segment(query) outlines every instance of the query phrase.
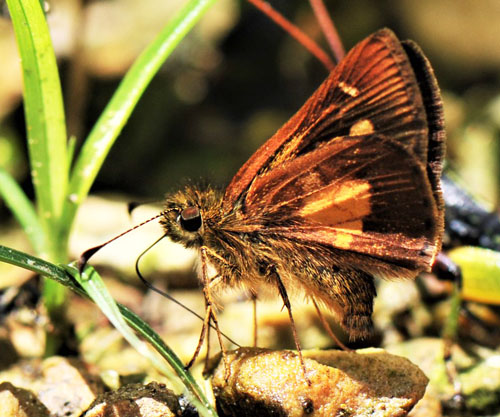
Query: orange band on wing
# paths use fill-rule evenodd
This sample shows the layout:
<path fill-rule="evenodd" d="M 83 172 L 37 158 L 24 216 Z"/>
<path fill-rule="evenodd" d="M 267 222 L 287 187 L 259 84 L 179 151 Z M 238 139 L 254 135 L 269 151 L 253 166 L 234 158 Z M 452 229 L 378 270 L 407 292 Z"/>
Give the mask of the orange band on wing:
<path fill-rule="evenodd" d="M 362 219 L 366 216 L 371 213 L 370 194 L 371 187 L 369 182 L 361 179 L 334 183 L 310 195 L 303 200 L 303 205 L 299 212 L 299 216 L 307 218 L 307 220 L 329 226 L 334 226 L 341 229 L 362 230 Z"/>

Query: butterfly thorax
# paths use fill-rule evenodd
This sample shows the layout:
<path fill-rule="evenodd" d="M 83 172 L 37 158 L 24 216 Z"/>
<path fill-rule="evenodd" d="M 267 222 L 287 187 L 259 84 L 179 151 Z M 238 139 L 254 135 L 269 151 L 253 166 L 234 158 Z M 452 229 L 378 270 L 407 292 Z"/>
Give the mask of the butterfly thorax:
<path fill-rule="evenodd" d="M 165 233 L 172 241 L 180 243 L 187 248 L 199 249 L 203 247 L 207 249 L 208 260 L 222 279 L 223 286 L 248 286 L 250 276 L 250 281 L 257 280 L 262 285 L 262 278 L 268 274 L 270 261 L 268 254 L 270 249 L 265 240 L 261 240 L 257 232 L 244 229 L 240 218 L 243 214 L 240 208 L 236 205 L 229 212 L 222 209 L 223 193 L 219 190 L 208 187 L 204 188 L 190 185 L 183 190 L 166 197 L 164 214 L 161 220 Z"/>
<path fill-rule="evenodd" d="M 197 249 L 203 246 L 233 263 L 231 256 L 238 247 L 238 241 L 243 238 L 240 233 L 232 233 L 227 226 L 236 221 L 238 209 L 225 214 L 222 209 L 223 193 L 219 189 L 190 185 L 176 193 L 166 197 L 165 212 L 161 222 L 166 234 L 172 241 L 180 243 L 189 248 Z M 236 244 L 236 248 L 231 246 Z"/>

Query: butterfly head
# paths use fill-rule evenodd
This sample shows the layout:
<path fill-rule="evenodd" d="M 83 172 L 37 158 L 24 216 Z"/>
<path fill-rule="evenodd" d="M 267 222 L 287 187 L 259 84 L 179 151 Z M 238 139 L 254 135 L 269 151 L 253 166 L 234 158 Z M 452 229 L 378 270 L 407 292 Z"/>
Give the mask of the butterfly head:
<path fill-rule="evenodd" d="M 212 218 L 213 209 L 217 207 L 217 201 L 215 193 L 212 189 L 207 189 L 203 190 L 196 187 L 188 187 L 188 188 L 167 197 L 161 223 L 166 233 L 173 241 L 181 243 L 187 247 L 200 247 L 203 243 L 203 235 L 205 231 L 206 221 Z"/>

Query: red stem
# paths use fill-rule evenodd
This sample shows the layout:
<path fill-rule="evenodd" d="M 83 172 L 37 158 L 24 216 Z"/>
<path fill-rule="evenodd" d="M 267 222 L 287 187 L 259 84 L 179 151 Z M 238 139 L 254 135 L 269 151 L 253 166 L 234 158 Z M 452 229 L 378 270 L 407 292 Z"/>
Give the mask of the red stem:
<path fill-rule="evenodd" d="M 278 12 L 268 3 L 262 0 L 247 0 L 253 5 L 260 10 L 272 20 L 281 27 L 301 44 L 314 56 L 330 71 L 335 67 L 335 65 L 328 55 L 323 51 L 319 45 L 296 26 Z"/>
<path fill-rule="evenodd" d="M 326 8 L 322 0 L 309 0 L 318 22 L 329 45 L 336 59 L 337 63 L 341 61 L 345 55 L 345 50 L 342 43 L 333 21 Z"/>

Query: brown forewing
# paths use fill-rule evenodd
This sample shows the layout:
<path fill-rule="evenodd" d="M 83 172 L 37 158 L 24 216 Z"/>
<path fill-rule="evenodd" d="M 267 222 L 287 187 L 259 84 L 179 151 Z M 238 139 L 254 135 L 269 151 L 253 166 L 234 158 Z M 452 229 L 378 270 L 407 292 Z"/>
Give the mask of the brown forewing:
<path fill-rule="evenodd" d="M 444 150 L 444 135 L 440 95 L 430 64 L 413 42 L 401 43 L 390 30 L 382 29 L 356 45 L 297 113 L 242 166 L 226 190 L 223 203 L 223 212 L 230 213 L 236 205 L 242 213 L 235 228 L 321 245 L 355 254 L 349 257 L 351 266 L 369 272 L 389 277 L 398 275 L 413 276 L 419 271 L 428 270 L 439 249 L 444 215 L 439 181 Z"/>
<path fill-rule="evenodd" d="M 439 246 L 440 224 L 438 220 L 439 213 L 427 177 L 426 168 L 413 153 L 396 142 L 378 135 L 335 138 L 320 148 L 290 160 L 256 178 L 245 197 L 245 217 L 233 226 L 237 231 L 254 230 L 256 225 L 260 225 L 259 234 L 263 237 L 270 236 L 340 249 L 363 256 L 353 257 L 349 266 L 387 277 L 413 276 L 419 271 L 428 269 Z M 365 256 L 371 257 L 371 261 L 367 263 Z M 387 268 L 386 264 L 392 264 L 394 268 Z"/>
<path fill-rule="evenodd" d="M 438 89 L 428 62 L 412 43 L 405 45 L 406 53 L 401 43 L 390 30 L 383 28 L 355 46 L 296 114 L 243 165 L 226 189 L 223 206 L 224 211 L 230 211 L 238 200 L 242 199 L 253 181 L 260 175 L 299 155 L 307 153 L 335 137 L 376 132 L 385 135 L 412 152 L 423 165 L 433 165 L 432 171 L 437 179 L 441 169 L 444 136 Z M 429 140 L 432 140 L 432 154 L 428 154 Z M 432 186 L 438 188 L 438 181 L 432 181 Z M 440 199 L 438 189 L 434 198 Z M 433 106 L 427 112 L 426 105 Z"/>

